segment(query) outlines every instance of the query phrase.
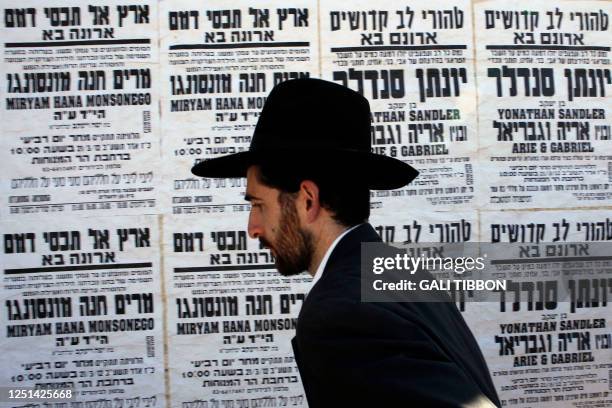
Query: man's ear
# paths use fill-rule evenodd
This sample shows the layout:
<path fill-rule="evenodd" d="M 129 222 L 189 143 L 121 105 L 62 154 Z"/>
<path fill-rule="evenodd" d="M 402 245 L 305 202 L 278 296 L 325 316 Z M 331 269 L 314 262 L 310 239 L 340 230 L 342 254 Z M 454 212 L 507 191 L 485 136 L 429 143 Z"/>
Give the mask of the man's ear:
<path fill-rule="evenodd" d="M 300 209 L 306 222 L 310 223 L 316 220 L 319 215 L 321 208 L 320 204 L 319 189 L 316 183 L 310 180 L 305 180 L 301 182 L 298 198 L 300 202 Z"/>

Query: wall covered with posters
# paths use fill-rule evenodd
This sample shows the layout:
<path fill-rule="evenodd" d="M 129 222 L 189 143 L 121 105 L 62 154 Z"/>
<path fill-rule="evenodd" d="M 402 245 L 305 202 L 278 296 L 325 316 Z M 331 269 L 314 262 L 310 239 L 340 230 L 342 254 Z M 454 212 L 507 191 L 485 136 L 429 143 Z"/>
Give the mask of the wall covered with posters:
<path fill-rule="evenodd" d="M 245 179 L 194 179 L 189 170 L 196 160 L 246 150 L 267 92 L 278 82 L 297 77 L 321 77 L 356 89 L 371 101 L 373 151 L 407 161 L 422 172 L 412 185 L 390 192 L 372 191 L 372 223 L 385 241 L 400 242 L 523 244 L 523 248 L 544 244 L 546 253 L 529 262 L 521 252 L 498 264 L 496 276 L 514 280 L 512 295 L 489 303 L 456 298 L 485 355 L 503 405 L 510 407 L 600 407 L 612 405 L 611 254 L 590 257 L 588 243 L 612 241 L 612 28 L 612 1 L 503 1 L 289 0 L 65 1 L 3 0 L 1 29 L 0 218 L 2 281 L 0 288 L 0 387 L 73 387 L 76 395 L 59 407 L 200 407 L 308 406 L 290 345 L 299 308 L 310 287 L 310 276 L 282 277 L 275 272 L 271 254 L 246 234 L 249 205 L 243 199 Z M 547 289 L 561 277 L 568 288 L 565 299 Z M 554 262 L 561 255 L 576 257 L 570 265 Z M 25 405 L 2 394 L 6 406 Z"/>

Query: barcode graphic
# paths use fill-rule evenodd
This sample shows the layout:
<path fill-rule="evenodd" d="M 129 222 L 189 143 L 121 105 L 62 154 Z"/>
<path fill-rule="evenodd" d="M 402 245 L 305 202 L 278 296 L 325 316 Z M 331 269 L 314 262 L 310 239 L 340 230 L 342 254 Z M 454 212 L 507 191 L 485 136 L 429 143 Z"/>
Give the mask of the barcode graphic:
<path fill-rule="evenodd" d="M 146 341 L 147 357 L 155 357 L 155 341 L 153 336 L 146 336 Z"/>
<path fill-rule="evenodd" d="M 143 111 L 143 133 L 150 133 L 151 131 L 151 112 L 149 111 Z"/>
<path fill-rule="evenodd" d="M 465 164 L 466 181 L 466 185 L 472 185 L 474 181 L 473 180 L 473 173 L 472 164 Z"/>

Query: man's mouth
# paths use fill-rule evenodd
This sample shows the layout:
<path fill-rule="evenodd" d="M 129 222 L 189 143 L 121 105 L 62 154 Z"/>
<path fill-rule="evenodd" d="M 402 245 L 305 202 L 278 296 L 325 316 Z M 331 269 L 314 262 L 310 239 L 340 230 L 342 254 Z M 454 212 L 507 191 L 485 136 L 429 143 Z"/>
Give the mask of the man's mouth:
<path fill-rule="evenodd" d="M 274 250 L 273 248 L 268 241 L 262 238 L 260 238 L 260 245 L 264 247 L 262 248 L 269 249 L 272 253 L 274 256 Z"/>
<path fill-rule="evenodd" d="M 276 259 L 277 257 L 277 255 L 275 249 L 270 244 L 266 242 L 262 242 L 263 247 L 268 250 L 269 250 L 273 258 Z"/>

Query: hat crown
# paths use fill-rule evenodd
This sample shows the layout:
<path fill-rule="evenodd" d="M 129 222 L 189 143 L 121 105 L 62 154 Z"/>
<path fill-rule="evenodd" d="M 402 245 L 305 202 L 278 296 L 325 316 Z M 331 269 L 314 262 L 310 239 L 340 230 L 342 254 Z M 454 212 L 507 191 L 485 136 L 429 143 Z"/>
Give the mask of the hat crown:
<path fill-rule="evenodd" d="M 370 189 L 394 189 L 406 185 L 419 174 L 416 170 L 403 161 L 371 152 L 371 115 L 368 101 L 357 92 L 335 83 L 313 78 L 303 78 L 283 82 L 274 87 L 268 97 L 259 117 L 249 150 L 220 157 L 209 158 L 196 164 L 192 169 L 193 174 L 204 177 L 245 177 L 249 167 L 253 165 L 276 162 L 289 171 L 306 168 L 313 168 L 336 175 L 341 174 L 347 181 L 363 183 Z"/>
<path fill-rule="evenodd" d="M 350 89 L 331 82 L 309 78 L 304 78 L 282 82 L 271 91 L 261 112 L 252 140 L 250 151 L 298 149 L 304 148 L 312 150 L 345 150 L 370 152 L 371 147 L 370 124 L 370 108 L 367 99 Z"/>

